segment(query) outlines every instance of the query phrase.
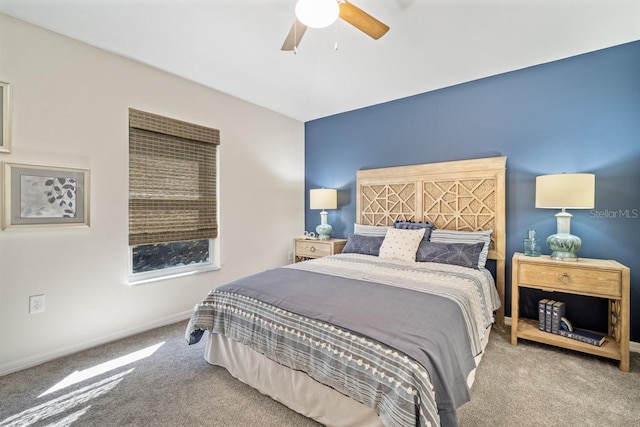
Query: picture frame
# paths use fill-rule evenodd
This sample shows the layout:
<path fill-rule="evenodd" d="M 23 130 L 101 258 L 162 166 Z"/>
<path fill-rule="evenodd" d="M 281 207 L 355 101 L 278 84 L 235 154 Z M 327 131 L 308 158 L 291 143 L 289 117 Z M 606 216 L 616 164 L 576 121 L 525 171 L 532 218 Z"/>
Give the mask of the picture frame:
<path fill-rule="evenodd" d="M 3 197 L 4 204 L 2 225 L 2 229 L 29 227 L 62 226 L 89 226 L 89 185 L 90 174 L 88 169 L 69 168 L 2 162 L 2 173 L 4 178 Z"/>
<path fill-rule="evenodd" d="M 8 83 L 0 81 L 0 97 L 2 100 L 0 104 L 0 127 L 2 130 L 0 133 L 0 153 L 10 153 L 11 145 L 11 85 Z"/>

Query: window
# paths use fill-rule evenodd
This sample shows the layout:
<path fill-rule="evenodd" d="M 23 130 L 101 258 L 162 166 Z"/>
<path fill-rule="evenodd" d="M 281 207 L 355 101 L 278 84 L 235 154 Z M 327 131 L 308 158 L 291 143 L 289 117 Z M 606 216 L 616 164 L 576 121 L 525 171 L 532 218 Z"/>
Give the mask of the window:
<path fill-rule="evenodd" d="M 131 266 L 130 272 L 134 281 L 141 281 L 212 268 L 212 241 L 218 235 L 216 185 L 217 181 L 216 152 L 220 141 L 218 130 L 184 122 L 137 110 L 129 109 L 129 238 Z"/>
<path fill-rule="evenodd" d="M 132 247 L 132 273 L 135 274 L 185 266 L 204 265 L 210 263 L 210 240 L 208 239 L 190 241 L 163 243 L 143 245 Z"/>

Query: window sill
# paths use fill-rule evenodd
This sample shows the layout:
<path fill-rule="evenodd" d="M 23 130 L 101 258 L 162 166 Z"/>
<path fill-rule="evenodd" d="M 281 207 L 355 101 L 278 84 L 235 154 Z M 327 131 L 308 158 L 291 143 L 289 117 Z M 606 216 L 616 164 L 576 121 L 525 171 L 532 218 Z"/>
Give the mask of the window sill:
<path fill-rule="evenodd" d="M 142 273 L 137 277 L 129 277 L 127 284 L 133 286 L 145 284 L 159 281 L 163 281 L 197 274 L 220 270 L 220 268 L 213 265 L 205 266 L 195 269 L 183 271 L 169 271 L 146 274 Z"/>

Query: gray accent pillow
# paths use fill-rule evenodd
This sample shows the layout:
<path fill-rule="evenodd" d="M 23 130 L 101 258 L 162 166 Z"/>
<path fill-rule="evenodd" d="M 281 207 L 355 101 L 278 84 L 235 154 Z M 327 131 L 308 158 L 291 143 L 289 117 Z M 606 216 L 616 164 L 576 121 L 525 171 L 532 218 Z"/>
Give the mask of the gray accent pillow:
<path fill-rule="evenodd" d="M 394 228 L 401 229 L 420 229 L 424 228 L 425 232 L 423 240 L 429 240 L 431 233 L 431 231 L 435 228 L 435 224 L 431 222 L 422 222 L 400 221 L 395 221 Z"/>
<path fill-rule="evenodd" d="M 349 236 L 346 244 L 341 253 L 355 253 L 368 255 L 379 256 L 380 248 L 386 236 L 374 236 L 351 234 Z"/>
<path fill-rule="evenodd" d="M 488 257 L 490 242 L 490 237 L 493 230 L 469 232 L 471 231 L 459 231 L 440 229 L 436 229 L 431 232 L 430 241 L 432 242 L 445 243 L 474 243 L 483 242 L 484 246 L 478 262 L 478 268 L 484 268 Z"/>
<path fill-rule="evenodd" d="M 479 258 L 484 245 L 484 242 L 472 243 L 443 243 L 422 241 L 419 246 L 416 255 L 416 261 L 421 262 L 431 262 L 456 265 L 470 268 L 479 269 Z"/>
<path fill-rule="evenodd" d="M 423 222 L 403 221 L 394 221 L 394 228 L 407 229 L 432 228 L 431 229 L 435 228 L 435 224 L 431 222 Z"/>

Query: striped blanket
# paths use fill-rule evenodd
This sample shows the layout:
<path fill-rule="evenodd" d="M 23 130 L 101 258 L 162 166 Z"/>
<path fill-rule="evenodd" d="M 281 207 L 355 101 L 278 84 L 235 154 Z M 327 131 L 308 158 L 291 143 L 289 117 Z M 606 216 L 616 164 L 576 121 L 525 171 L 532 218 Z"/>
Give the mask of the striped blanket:
<path fill-rule="evenodd" d="M 381 262 L 377 257 L 344 254 L 296 264 L 249 277 L 214 290 L 196 307 L 186 332 L 188 341 L 197 342 L 205 329 L 219 333 L 248 346 L 284 366 L 305 372 L 313 378 L 374 409 L 386 426 L 457 426 L 455 409 L 469 398 L 465 379 L 473 364 L 473 358 L 481 349 L 480 343 L 486 326 L 490 324 L 495 307 L 494 288 L 484 272 L 438 264 Z M 409 341 L 426 331 L 430 331 L 422 340 L 438 344 L 407 343 L 402 331 L 406 329 Z M 355 305 L 354 300 L 361 300 L 366 295 L 364 307 Z M 396 304 L 395 312 L 385 313 L 387 306 L 392 306 Z M 332 298 L 321 298 L 323 292 Z M 441 337 L 446 337 L 447 342 L 439 342 Z M 441 324 L 431 328 L 424 325 Z"/>

